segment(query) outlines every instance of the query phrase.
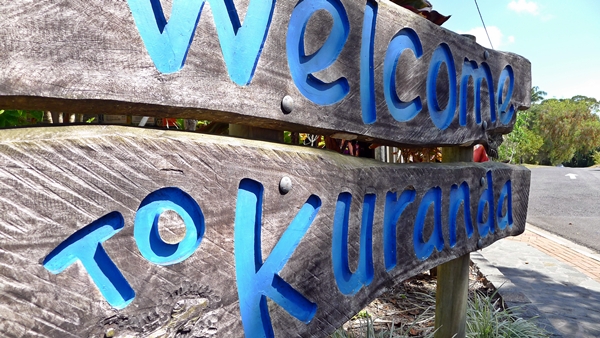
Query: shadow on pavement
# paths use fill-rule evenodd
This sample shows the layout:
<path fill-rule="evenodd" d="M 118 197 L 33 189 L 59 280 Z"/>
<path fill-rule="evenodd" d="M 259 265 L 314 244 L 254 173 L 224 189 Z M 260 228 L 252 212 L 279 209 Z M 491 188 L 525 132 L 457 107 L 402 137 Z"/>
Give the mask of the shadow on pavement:
<path fill-rule="evenodd" d="M 539 324 L 552 333 L 551 328 L 545 327 L 544 316 L 564 337 L 600 337 L 600 288 L 596 282 L 576 271 L 571 272 L 560 269 L 556 269 L 554 274 L 558 273 L 562 276 L 550 276 L 540 272 L 524 268 L 497 267 L 510 281 L 500 287 L 500 293 L 509 307 L 519 306 L 523 317 L 528 318 L 539 316 Z M 549 272 L 553 270 L 552 263 L 547 263 Z"/>

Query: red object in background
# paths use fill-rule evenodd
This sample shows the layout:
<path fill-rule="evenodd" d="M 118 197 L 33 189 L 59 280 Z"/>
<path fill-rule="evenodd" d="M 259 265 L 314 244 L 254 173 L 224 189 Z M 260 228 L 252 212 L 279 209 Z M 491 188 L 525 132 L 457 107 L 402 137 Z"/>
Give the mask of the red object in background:
<path fill-rule="evenodd" d="M 177 118 L 158 118 L 156 124 L 159 127 L 167 128 L 168 129 L 173 128 L 177 129 Z"/>
<path fill-rule="evenodd" d="M 473 156 L 473 161 L 476 162 L 484 162 L 489 161 L 489 159 L 487 155 L 484 147 L 480 144 L 479 144 L 474 147 Z"/>

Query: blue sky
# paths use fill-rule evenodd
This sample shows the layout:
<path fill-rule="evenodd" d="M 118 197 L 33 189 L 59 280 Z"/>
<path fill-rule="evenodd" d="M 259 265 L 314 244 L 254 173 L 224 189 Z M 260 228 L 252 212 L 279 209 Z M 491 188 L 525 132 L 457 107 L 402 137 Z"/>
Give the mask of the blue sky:
<path fill-rule="evenodd" d="M 547 98 L 569 98 L 576 95 L 583 95 L 600 99 L 600 0 L 590 0 L 569 1 L 563 0 L 477 0 L 486 26 L 490 35 L 494 49 L 516 53 L 530 60 L 532 64 L 532 83 L 548 93 Z M 490 44 L 484 31 L 474 0 L 430 0 L 434 9 L 442 14 L 453 16 L 442 26 L 455 32 L 475 35 L 479 44 L 489 48 Z"/>

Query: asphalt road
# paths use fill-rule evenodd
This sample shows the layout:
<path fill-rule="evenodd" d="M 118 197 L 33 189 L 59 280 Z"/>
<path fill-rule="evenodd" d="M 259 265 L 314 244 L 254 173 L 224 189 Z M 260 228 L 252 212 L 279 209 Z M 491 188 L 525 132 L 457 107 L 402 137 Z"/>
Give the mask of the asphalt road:
<path fill-rule="evenodd" d="M 531 186 L 527 221 L 531 224 L 594 250 L 600 253 L 600 168 L 572 168 L 542 167 L 540 168 L 531 168 Z"/>

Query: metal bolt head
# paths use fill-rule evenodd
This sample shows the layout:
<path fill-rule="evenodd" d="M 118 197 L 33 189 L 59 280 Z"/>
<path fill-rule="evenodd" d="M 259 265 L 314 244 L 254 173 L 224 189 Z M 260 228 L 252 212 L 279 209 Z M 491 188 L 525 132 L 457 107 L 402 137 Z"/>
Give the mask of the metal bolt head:
<path fill-rule="evenodd" d="M 485 177 L 481 177 L 480 181 L 480 185 L 483 186 L 485 185 L 486 181 Z"/>
<path fill-rule="evenodd" d="M 294 103 L 292 97 L 288 95 L 285 95 L 282 100 L 281 104 L 281 108 L 284 114 L 288 114 L 292 112 Z"/>
<path fill-rule="evenodd" d="M 111 338 L 115 336 L 116 332 L 117 331 L 113 328 L 109 328 L 106 330 L 105 337 L 107 338 Z"/>
<path fill-rule="evenodd" d="M 483 121 L 482 126 L 483 130 L 486 130 L 488 127 L 487 121 Z"/>
<path fill-rule="evenodd" d="M 482 239 L 479 239 L 477 242 L 477 248 L 481 250 L 484 246 L 484 244 Z"/>
<path fill-rule="evenodd" d="M 484 51 L 484 58 L 486 61 L 489 57 L 490 56 L 489 51 L 485 50 L 487 51 Z"/>
<path fill-rule="evenodd" d="M 291 191 L 292 187 L 292 182 L 290 178 L 286 176 L 280 180 L 279 186 L 279 190 L 282 195 L 284 195 Z"/>

